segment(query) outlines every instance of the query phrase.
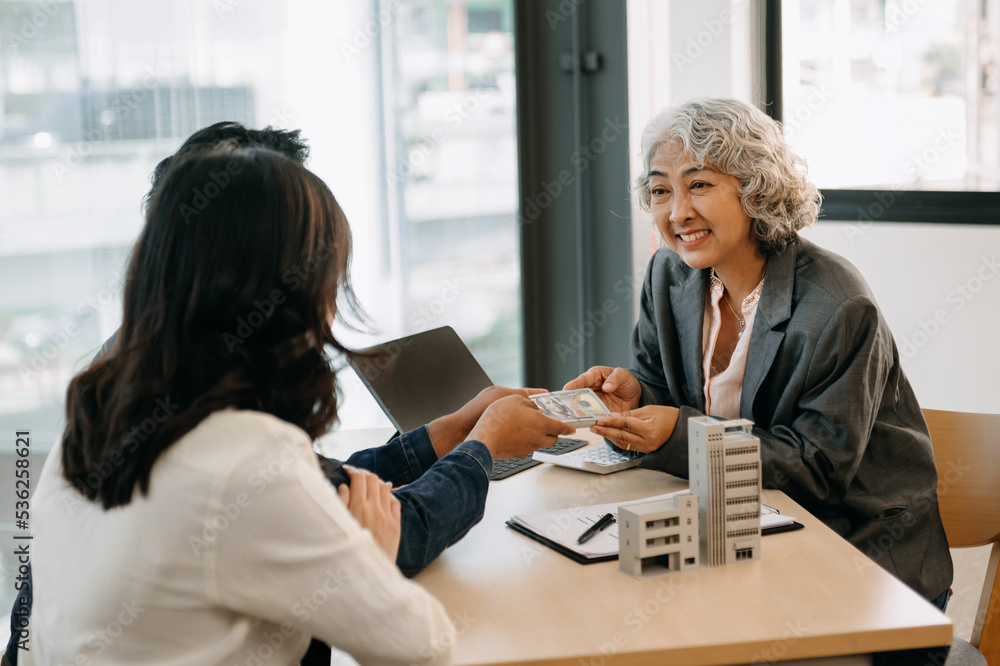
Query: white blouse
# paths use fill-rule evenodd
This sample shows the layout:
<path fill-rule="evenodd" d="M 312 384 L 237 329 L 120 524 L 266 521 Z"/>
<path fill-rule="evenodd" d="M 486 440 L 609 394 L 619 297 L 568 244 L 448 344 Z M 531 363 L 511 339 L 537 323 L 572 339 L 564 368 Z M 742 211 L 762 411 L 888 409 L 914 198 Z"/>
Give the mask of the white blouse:
<path fill-rule="evenodd" d="M 59 446 L 48 455 L 34 499 L 32 653 L 37 664 L 297 664 L 314 635 L 365 664 L 450 663 L 455 631 L 442 606 L 419 585 L 406 579 L 374 543 L 372 535 L 355 521 L 320 470 L 307 435 L 301 429 L 261 412 L 225 410 L 212 414 L 164 453 L 153 467 L 148 497 L 137 491 L 128 505 L 104 511 L 99 504 L 87 501 L 62 478 Z"/>
<path fill-rule="evenodd" d="M 723 369 L 712 364 L 723 316 L 736 315 L 728 310 L 723 311 L 720 301 L 724 298 L 724 285 L 712 269 L 710 275 L 710 288 L 707 296 L 703 324 L 703 357 L 705 413 L 727 419 L 739 419 L 742 388 L 751 336 L 758 304 L 764 281 L 763 277 L 757 287 L 740 303 L 740 311 L 744 319 L 745 327 L 732 354 L 728 365 Z"/>

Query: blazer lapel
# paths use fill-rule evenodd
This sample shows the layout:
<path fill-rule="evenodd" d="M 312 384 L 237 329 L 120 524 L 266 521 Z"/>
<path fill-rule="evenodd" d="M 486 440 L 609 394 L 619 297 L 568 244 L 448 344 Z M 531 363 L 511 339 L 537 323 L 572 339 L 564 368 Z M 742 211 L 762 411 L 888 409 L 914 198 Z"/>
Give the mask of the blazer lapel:
<path fill-rule="evenodd" d="M 678 278 L 675 285 L 670 287 L 671 308 L 673 312 L 678 333 L 684 373 L 684 377 L 695 378 L 697 383 L 693 386 L 686 386 L 688 403 L 700 411 L 704 411 L 704 376 L 702 364 L 702 339 L 706 296 L 709 284 L 709 270 L 685 271 L 679 267 L 676 271 Z"/>
<path fill-rule="evenodd" d="M 773 362 L 784 337 L 784 332 L 773 329 L 790 318 L 798 241 L 792 241 L 781 253 L 769 257 L 766 268 L 766 276 L 755 318 L 742 387 L 740 413 L 742 417 L 753 418 L 752 407 L 758 390 Z"/>

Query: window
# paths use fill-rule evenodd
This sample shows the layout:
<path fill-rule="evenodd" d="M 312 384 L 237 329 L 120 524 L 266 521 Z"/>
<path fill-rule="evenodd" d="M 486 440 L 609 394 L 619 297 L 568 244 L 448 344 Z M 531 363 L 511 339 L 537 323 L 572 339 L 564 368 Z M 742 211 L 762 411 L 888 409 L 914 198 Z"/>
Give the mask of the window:
<path fill-rule="evenodd" d="M 377 318 L 391 338 L 445 325 L 453 326 L 497 385 L 521 385 L 520 265 L 517 224 L 517 172 L 512 1 L 476 0 L 457 2 L 406 2 L 398 20 L 390 21 L 383 32 L 383 57 L 391 66 L 383 68 L 383 104 L 388 233 L 379 248 L 393 259 L 383 267 L 399 274 L 399 299 L 382 308 Z M 390 13 L 398 3 L 382 2 L 383 13 Z"/>
<path fill-rule="evenodd" d="M 375 336 L 342 335 L 348 344 L 364 346 L 436 326 L 452 325 L 496 383 L 521 384 L 521 323 L 514 84 L 513 4 L 511 0 L 326 2 L 255 0 L 180 3 L 169 0 L 0 1 L 0 177 L 6 196 L 0 214 L 0 364 L 0 426 L 7 432 L 30 429 L 34 451 L 44 454 L 61 433 L 66 385 L 121 323 L 122 270 L 142 223 L 140 206 L 154 166 L 195 130 L 223 119 L 256 127 L 300 128 L 311 149 L 308 167 L 328 183 L 350 220 L 354 239 L 353 283 L 378 332 Z M 358 379 L 342 374 L 341 428 L 389 424 Z M 11 456 L 13 441 L 5 438 L 0 456 Z M 0 606 L 10 607 L 9 584 L 0 596 Z"/>
<path fill-rule="evenodd" d="M 10 430 L 30 424 L 41 447 L 59 435 L 65 386 L 120 322 L 121 273 L 141 223 L 140 205 L 153 167 L 196 129 L 225 118 L 254 126 L 301 128 L 312 149 L 309 167 L 327 181 L 347 213 L 355 237 L 354 282 L 378 330 L 375 338 L 344 337 L 359 346 L 441 325 L 453 325 L 496 383 L 518 385 L 521 380 L 519 271 L 513 73 L 512 2 L 498 1 L 328 4 L 285 0 L 177 4 L 161 0 L 138 5 L 124 0 L 96 0 L 92 2 L 0 2 L 3 57 L 0 61 L 0 171 L 11 195 L 0 213 L 0 277 L 9 286 L 0 297 L 0 420 Z M 344 375 L 343 427 L 388 423 L 360 383 Z"/>
<path fill-rule="evenodd" d="M 1000 108 L 1000 3 L 995 0 L 788 0 L 780 3 L 780 60 L 766 63 L 774 84 L 781 86 L 779 108 L 768 110 L 783 120 L 787 140 L 798 153 L 809 156 L 810 177 L 825 192 L 824 216 L 834 219 L 975 222 L 1000 222 Z"/>

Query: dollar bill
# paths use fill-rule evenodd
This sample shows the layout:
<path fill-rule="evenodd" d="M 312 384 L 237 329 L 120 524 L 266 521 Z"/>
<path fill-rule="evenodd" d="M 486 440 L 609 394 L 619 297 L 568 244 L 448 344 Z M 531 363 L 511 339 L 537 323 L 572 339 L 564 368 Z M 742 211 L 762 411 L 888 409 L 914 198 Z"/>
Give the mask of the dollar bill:
<path fill-rule="evenodd" d="M 571 424 L 578 428 L 593 425 L 600 417 L 611 415 L 605 405 L 590 388 L 550 392 L 529 396 L 547 416 Z"/>

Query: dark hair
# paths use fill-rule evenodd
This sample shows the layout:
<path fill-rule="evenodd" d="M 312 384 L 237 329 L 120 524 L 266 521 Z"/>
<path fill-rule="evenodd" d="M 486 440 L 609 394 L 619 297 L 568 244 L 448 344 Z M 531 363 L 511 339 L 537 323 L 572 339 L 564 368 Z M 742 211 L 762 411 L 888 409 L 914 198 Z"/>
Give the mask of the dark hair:
<path fill-rule="evenodd" d="M 63 476 L 90 500 L 100 500 L 105 509 L 130 503 L 136 485 L 147 494 L 151 471 L 158 457 L 211 413 L 226 408 L 260 410 L 298 426 L 315 439 L 337 419 L 336 375 L 324 345 L 347 354 L 330 330 L 339 295 L 351 313 L 359 311 L 348 280 L 351 240 L 347 220 L 327 185 L 296 161 L 265 148 L 225 148 L 194 151 L 177 159 L 161 175 L 126 272 L 122 325 L 115 344 L 68 385 L 66 406 L 67 422 L 62 445 Z"/>
<path fill-rule="evenodd" d="M 151 188 L 144 198 L 143 206 L 147 208 L 161 180 L 170 165 L 185 155 L 196 150 L 225 147 L 238 148 L 261 147 L 280 153 L 304 165 L 309 155 L 309 149 L 304 140 L 300 138 L 300 130 L 282 130 L 268 126 L 262 129 L 252 129 L 234 121 L 222 121 L 198 130 L 188 137 L 173 155 L 166 157 L 157 164 L 150 177 Z"/>

